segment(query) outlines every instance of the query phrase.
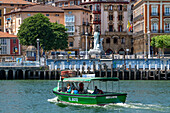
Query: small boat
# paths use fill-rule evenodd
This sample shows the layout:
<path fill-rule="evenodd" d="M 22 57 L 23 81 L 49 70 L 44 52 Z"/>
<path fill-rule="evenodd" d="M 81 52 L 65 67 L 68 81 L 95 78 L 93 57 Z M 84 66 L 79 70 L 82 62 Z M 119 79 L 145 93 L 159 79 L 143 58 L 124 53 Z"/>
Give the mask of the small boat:
<path fill-rule="evenodd" d="M 120 93 L 119 83 L 119 79 L 115 77 L 111 78 L 96 77 L 90 78 L 77 77 L 73 77 L 71 78 L 65 78 L 62 80 L 58 80 L 58 86 L 53 89 L 53 93 L 58 97 L 58 101 L 69 103 L 83 104 L 90 105 L 104 105 L 114 103 L 125 103 L 126 99 L 127 93 Z M 70 87 L 74 87 L 74 89 L 79 89 L 80 86 L 81 88 L 80 84 L 83 84 L 83 90 L 82 92 L 78 92 L 78 94 L 70 93 L 67 92 L 67 85 L 71 83 Z M 99 88 L 100 89 L 95 90 L 97 89 L 95 88 Z M 117 85 L 117 88 L 114 87 Z M 96 90 L 97 92 L 95 92 Z"/>

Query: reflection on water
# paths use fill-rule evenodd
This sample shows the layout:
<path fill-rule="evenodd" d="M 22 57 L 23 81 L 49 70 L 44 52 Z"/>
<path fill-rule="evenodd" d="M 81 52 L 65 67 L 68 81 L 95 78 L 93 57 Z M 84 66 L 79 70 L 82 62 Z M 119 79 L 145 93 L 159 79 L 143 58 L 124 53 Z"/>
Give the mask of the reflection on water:
<path fill-rule="evenodd" d="M 125 92 L 128 94 L 126 103 L 124 104 L 111 104 L 103 106 L 91 106 L 77 105 L 79 104 L 74 105 L 65 103 L 58 103 L 57 98 L 52 92 L 52 88 L 56 87 L 57 83 L 55 80 L 10 80 L 6 81 L 0 81 L 0 112 L 3 113 L 57 113 L 78 113 L 113 113 L 121 112 L 126 113 L 152 113 L 169 112 L 170 110 L 170 81 L 121 81 L 121 92 Z"/>

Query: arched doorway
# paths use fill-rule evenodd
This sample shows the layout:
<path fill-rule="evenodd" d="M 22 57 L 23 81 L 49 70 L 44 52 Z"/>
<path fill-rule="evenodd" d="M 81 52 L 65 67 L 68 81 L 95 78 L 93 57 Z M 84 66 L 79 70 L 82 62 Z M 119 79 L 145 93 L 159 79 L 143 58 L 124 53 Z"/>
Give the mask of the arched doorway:
<path fill-rule="evenodd" d="M 113 52 L 110 48 L 106 50 L 106 54 L 109 55 L 113 53 Z"/>
<path fill-rule="evenodd" d="M 124 55 L 124 49 L 122 48 L 117 52 L 121 55 Z"/>

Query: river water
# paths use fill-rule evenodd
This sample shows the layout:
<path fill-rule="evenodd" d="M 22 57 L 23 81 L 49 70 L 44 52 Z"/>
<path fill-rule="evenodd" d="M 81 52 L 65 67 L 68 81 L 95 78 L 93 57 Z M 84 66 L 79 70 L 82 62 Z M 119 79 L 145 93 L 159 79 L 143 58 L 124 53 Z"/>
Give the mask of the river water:
<path fill-rule="evenodd" d="M 74 105 L 59 103 L 57 103 L 55 95 L 52 93 L 52 89 L 57 86 L 55 85 L 58 83 L 54 80 L 5 80 L 1 80 L 0 83 L 0 113 L 120 113 L 118 112 L 125 113 L 151 113 L 170 112 L 170 81 L 120 81 L 121 83 L 120 88 L 121 86 L 121 91 L 124 92 L 128 93 L 127 100 L 125 104 L 115 104 L 104 106 L 88 106 Z"/>

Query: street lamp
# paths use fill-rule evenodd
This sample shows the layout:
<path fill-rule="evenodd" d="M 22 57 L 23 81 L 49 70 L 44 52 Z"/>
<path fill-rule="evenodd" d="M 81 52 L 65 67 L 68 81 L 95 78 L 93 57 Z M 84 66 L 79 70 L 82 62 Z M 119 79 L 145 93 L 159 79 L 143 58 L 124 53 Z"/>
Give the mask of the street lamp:
<path fill-rule="evenodd" d="M 39 39 L 37 39 L 37 51 L 38 49 L 37 58 L 38 63 L 40 60 L 39 52 L 40 54 L 39 45 Z"/>
<path fill-rule="evenodd" d="M 147 32 L 148 36 L 148 58 L 150 58 L 150 31 Z"/>
<path fill-rule="evenodd" d="M 86 37 L 86 54 L 85 59 L 89 58 L 87 56 L 87 39 L 88 33 L 87 32 L 85 33 Z"/>

